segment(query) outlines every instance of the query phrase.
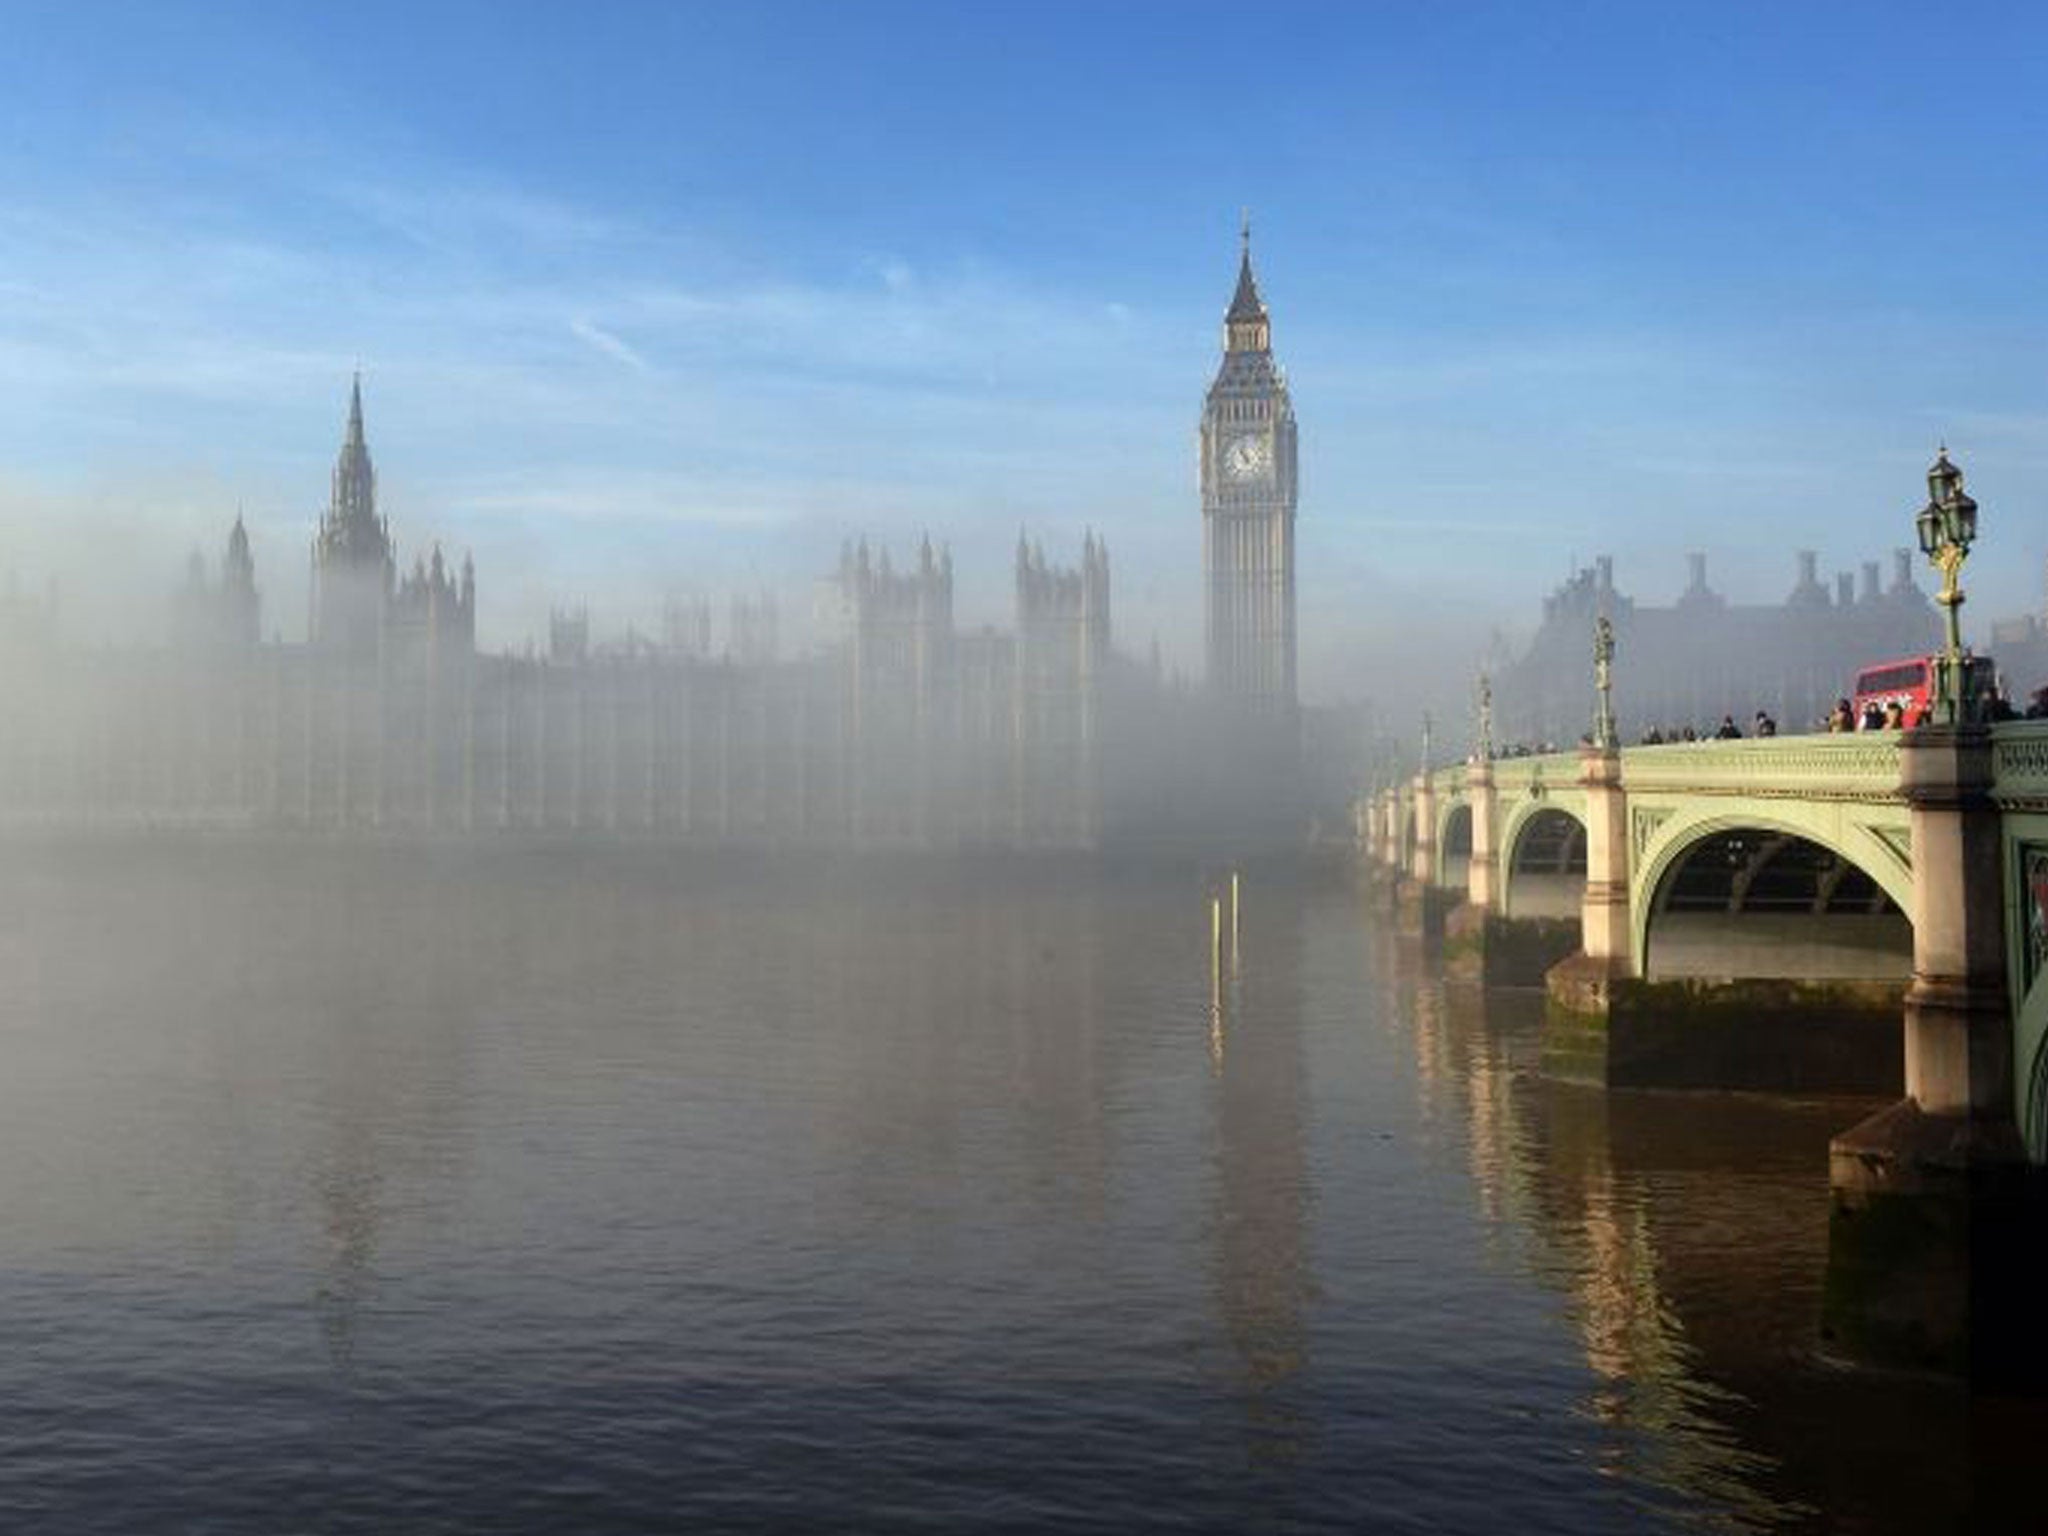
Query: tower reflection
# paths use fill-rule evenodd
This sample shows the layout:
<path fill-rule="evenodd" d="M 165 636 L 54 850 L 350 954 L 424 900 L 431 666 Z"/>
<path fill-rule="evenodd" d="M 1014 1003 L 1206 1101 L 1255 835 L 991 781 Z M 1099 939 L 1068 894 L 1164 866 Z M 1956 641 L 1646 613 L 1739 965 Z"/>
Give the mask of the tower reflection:
<path fill-rule="evenodd" d="M 1245 1414 L 1248 1457 L 1254 1464 L 1297 1460 L 1313 1427 L 1289 1388 L 1303 1368 L 1306 1337 L 1303 1309 L 1309 1288 L 1306 1234 L 1311 1214 L 1306 1155 L 1306 1102 L 1302 1039 L 1302 896 L 1289 888 L 1263 886 L 1239 907 L 1227 882 L 1212 910 L 1218 942 L 1211 948 L 1211 1058 L 1214 1077 L 1214 1285 L 1218 1307 L 1236 1361 Z"/>

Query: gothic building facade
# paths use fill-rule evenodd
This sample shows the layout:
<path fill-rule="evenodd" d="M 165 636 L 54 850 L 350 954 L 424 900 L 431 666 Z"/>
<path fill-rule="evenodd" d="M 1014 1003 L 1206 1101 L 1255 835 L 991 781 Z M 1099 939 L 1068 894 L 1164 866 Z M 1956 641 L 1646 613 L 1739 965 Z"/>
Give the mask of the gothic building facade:
<path fill-rule="evenodd" d="M 1604 614 L 1615 631 L 1614 698 L 1624 735 L 1634 739 L 1646 733 L 1711 732 L 1726 715 L 1747 732 L 1762 709 L 1786 732 L 1816 729 L 1836 700 L 1853 692 L 1855 674 L 1873 663 L 1927 654 L 1940 643 L 1940 622 L 1932 603 L 1915 583 L 1911 553 L 1895 550 L 1890 581 L 1884 584 L 1877 560 L 1823 582 L 1816 552 L 1797 551 L 1794 583 L 1782 603 L 1736 604 L 1709 585 L 1705 554 L 1689 555 L 1687 586 L 1669 606 L 1640 603 L 1617 588 L 1611 557 L 1578 572 L 1545 600 L 1542 622 L 1523 654 L 1495 670 L 1493 689 L 1503 742 L 1568 746 L 1589 729 L 1592 717 L 1591 649 L 1594 624 Z"/>
<path fill-rule="evenodd" d="M 1270 320 L 1252 269 L 1246 228 L 1235 294 L 1225 317 L 1223 358 L 1205 399 L 1199 434 L 1199 476 L 1202 508 L 1207 682 L 1212 695 L 1235 711 L 1267 717 L 1289 730 L 1297 706 L 1295 531 L 1297 488 L 1296 423 L 1287 383 L 1272 354 Z"/>
<path fill-rule="evenodd" d="M 964 632 L 954 622 L 952 556 L 926 539 L 909 563 L 849 546 L 833 578 L 845 624 L 828 642 L 786 659 L 780 654 L 774 604 L 763 596 L 734 600 L 724 653 L 712 655 L 708 602 L 672 610 L 664 639 L 593 645 L 588 611 L 554 612 L 545 654 L 482 654 L 475 648 L 475 570 L 450 571 L 437 548 L 400 579 L 368 449 L 358 383 L 312 553 L 311 617 L 305 642 L 262 644 L 248 531 L 237 520 L 218 586 L 201 565 L 174 609 L 172 646 L 128 651 L 48 646 L 34 666 L 0 667 L 0 711 L 30 726 L 0 738 L 0 820 L 124 825 L 272 825 L 306 830 L 599 835 L 758 847 L 1075 849 L 1102 836 L 1102 684 L 1110 646 L 1109 555 L 1091 533 L 1071 569 L 1021 547 L 1015 570 L 1015 628 Z"/>

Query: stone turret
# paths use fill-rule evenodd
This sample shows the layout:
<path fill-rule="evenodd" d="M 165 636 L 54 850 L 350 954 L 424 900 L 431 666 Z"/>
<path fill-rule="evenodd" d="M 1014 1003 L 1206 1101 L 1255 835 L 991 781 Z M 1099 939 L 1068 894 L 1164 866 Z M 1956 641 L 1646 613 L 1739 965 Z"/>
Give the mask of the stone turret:
<path fill-rule="evenodd" d="M 1787 607 L 1815 608 L 1828 606 L 1829 598 L 1826 588 L 1822 586 L 1818 578 L 1818 556 L 1816 551 L 1808 549 L 1797 551 L 1797 581 L 1787 600 Z"/>
<path fill-rule="evenodd" d="M 559 664 L 579 664 L 589 657 L 590 620 L 587 606 L 573 609 L 551 608 L 549 626 L 549 660 Z"/>
<path fill-rule="evenodd" d="M 260 638 L 260 596 L 255 586 L 253 560 L 245 525 L 239 512 L 226 543 L 218 585 L 209 580 L 206 563 L 198 549 L 190 553 L 184 583 L 177 595 L 174 628 L 182 645 L 210 650 L 252 650 Z"/>
<path fill-rule="evenodd" d="M 437 657 L 444 658 L 471 653 L 474 648 L 474 569 L 466 554 L 459 582 L 447 569 L 439 544 L 435 544 L 428 561 L 416 561 L 413 572 L 400 582 L 390 600 L 388 619 L 394 643 L 404 646 L 425 646 Z"/>
<path fill-rule="evenodd" d="M 1688 582 L 1676 603 L 1683 608 L 1706 608 L 1721 609 L 1726 607 L 1725 599 L 1708 585 L 1707 556 L 1703 551 L 1694 551 L 1687 554 Z"/>
<path fill-rule="evenodd" d="M 1098 670 L 1108 653 L 1111 635 L 1108 555 L 1106 545 L 1089 532 L 1085 533 L 1080 564 L 1074 568 L 1048 565 L 1041 547 L 1028 545 L 1020 533 L 1015 565 L 1016 613 L 1019 637 L 1027 641 L 1051 631 L 1073 628 L 1081 662 L 1092 670 Z"/>
<path fill-rule="evenodd" d="M 366 443 L 359 375 L 353 379 L 344 436 L 331 477 L 330 503 L 321 519 L 313 547 L 312 639 L 321 649 L 362 660 L 378 655 L 394 578 L 393 553 L 387 525 L 376 509 L 376 472 Z"/>
<path fill-rule="evenodd" d="M 1017 701 L 1019 785 L 1016 816 L 1020 838 L 1026 823 L 1054 831 L 1060 841 L 1092 844 L 1100 830 L 1100 695 L 1110 642 L 1109 558 L 1106 547 L 1091 531 L 1085 533 L 1078 566 L 1048 564 L 1042 548 L 1019 536 L 1015 565 L 1017 643 L 1014 688 Z M 1028 804 L 1025 785 L 1033 786 Z"/>

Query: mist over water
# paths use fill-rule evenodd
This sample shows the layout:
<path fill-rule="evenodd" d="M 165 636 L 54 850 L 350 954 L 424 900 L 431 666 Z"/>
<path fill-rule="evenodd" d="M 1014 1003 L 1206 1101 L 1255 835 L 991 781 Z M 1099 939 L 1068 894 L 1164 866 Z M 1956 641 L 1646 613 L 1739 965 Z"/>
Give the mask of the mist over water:
<path fill-rule="evenodd" d="M 1859 1106 L 1587 1094 L 1529 1072 L 1530 1021 L 1512 1003 L 1461 1004 L 1405 970 L 1342 882 L 1253 874 L 1237 964 L 1212 1001 L 1208 911 L 1197 870 L 1120 871 L 1066 856 L 1006 867 L 503 847 L 359 847 L 255 839 L 12 847 L 0 874 L 0 939 L 9 1069 L 0 1080 L 0 1522 L 16 1530 L 945 1529 L 1767 1528 L 1953 1494 L 1973 1466 L 1960 1406 L 1936 1389 L 1837 1375 L 1815 1357 L 1812 1328 L 1824 1249 L 1825 1141 Z"/>

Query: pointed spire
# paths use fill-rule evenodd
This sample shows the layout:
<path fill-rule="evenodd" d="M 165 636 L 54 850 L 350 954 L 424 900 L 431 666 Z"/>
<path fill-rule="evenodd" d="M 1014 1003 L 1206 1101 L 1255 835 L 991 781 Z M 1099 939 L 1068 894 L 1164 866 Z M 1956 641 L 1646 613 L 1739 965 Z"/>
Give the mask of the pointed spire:
<path fill-rule="evenodd" d="M 360 389 L 360 370 L 352 375 L 351 395 L 345 442 L 349 446 L 364 446 L 365 442 Z"/>
<path fill-rule="evenodd" d="M 1252 321 L 1265 318 L 1266 311 L 1258 291 L 1250 256 L 1250 221 L 1247 209 L 1241 224 L 1241 253 L 1240 270 L 1234 296 L 1226 318 L 1230 321 Z"/>

